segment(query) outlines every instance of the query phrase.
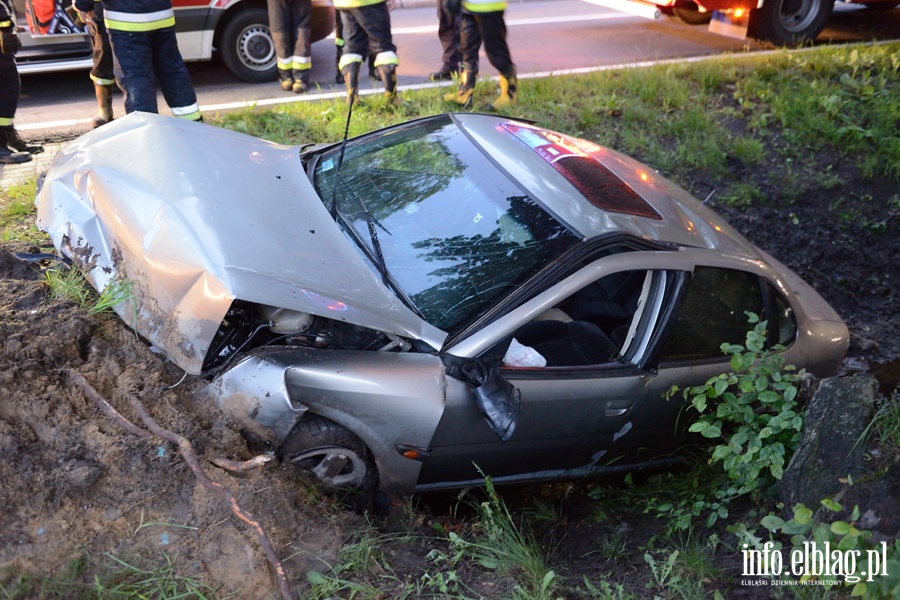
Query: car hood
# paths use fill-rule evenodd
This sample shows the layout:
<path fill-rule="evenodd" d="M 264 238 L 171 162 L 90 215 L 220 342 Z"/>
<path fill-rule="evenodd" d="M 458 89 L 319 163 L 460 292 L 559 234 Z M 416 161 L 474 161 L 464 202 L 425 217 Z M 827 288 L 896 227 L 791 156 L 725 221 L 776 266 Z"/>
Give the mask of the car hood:
<path fill-rule="evenodd" d="M 288 147 L 206 125 L 148 113 L 133 113 L 77 139 L 59 151 L 43 181 L 37 196 L 38 226 L 49 233 L 57 249 L 77 262 L 98 291 L 115 281 L 129 281 L 134 296 L 114 308 L 121 317 L 187 372 L 200 374 L 207 351 L 232 302 L 236 299 L 310 313 L 402 336 L 415 337 L 439 349 L 445 334 L 424 322 L 384 285 L 372 266 L 337 226 L 306 176 L 299 160 L 300 147 Z"/>

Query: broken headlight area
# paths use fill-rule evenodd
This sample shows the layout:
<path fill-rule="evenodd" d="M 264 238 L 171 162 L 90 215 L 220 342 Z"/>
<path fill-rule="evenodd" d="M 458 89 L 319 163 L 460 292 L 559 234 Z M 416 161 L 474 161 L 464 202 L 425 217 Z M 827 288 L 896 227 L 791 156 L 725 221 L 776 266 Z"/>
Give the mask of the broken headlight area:
<path fill-rule="evenodd" d="M 283 346 L 364 351 L 409 351 L 412 347 L 409 342 L 399 337 L 348 323 L 293 310 L 251 303 L 237 300 L 231 306 L 216 333 L 203 365 L 203 372 L 212 373 L 224 370 L 238 354 L 264 346 Z"/>

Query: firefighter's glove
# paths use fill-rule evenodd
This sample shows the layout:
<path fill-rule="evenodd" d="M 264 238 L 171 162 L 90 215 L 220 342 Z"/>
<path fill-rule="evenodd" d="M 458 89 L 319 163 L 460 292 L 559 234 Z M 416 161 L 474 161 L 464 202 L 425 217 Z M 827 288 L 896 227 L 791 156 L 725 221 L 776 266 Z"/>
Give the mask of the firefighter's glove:
<path fill-rule="evenodd" d="M 0 29 L 0 53 L 7 55 L 15 55 L 20 48 L 20 44 L 18 36 L 13 25 L 1 28 Z"/>

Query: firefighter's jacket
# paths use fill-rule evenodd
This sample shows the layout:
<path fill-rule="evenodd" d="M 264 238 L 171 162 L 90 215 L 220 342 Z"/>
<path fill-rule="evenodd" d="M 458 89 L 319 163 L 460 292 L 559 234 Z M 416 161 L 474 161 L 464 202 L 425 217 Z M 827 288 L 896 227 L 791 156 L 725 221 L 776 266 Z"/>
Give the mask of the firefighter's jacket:
<path fill-rule="evenodd" d="M 9 27 L 13 25 L 13 13 L 12 0 L 0 0 L 0 28 Z"/>
<path fill-rule="evenodd" d="M 112 30 L 135 33 L 152 31 L 175 26 L 175 18 L 172 0 L 103 0 L 105 24 L 108 30 Z M 92 12 L 94 7 L 94 0 L 74 0 L 74 5 L 77 10 L 84 12 Z"/>

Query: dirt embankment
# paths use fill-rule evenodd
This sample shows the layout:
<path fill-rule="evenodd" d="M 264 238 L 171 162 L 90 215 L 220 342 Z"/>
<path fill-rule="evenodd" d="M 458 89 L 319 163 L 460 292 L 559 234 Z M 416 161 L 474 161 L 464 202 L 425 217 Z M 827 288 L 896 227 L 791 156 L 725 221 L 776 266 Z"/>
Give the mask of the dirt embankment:
<path fill-rule="evenodd" d="M 112 565 L 105 552 L 139 564 L 149 548 L 158 558 L 163 552 L 194 568 L 198 577 L 221 583 L 224 589 L 239 590 L 242 598 L 272 598 L 275 580 L 253 532 L 235 517 L 219 495 L 200 486 L 172 444 L 136 438 L 105 417 L 65 373 L 70 370 L 81 373 L 98 392 L 136 424 L 143 425 L 126 400 L 129 393 L 139 397 L 158 424 L 191 440 L 201 458 L 249 459 L 242 438 L 222 421 L 217 411 L 196 403 L 194 393 L 203 382 L 192 379 L 165 391 L 183 374 L 149 349 L 115 317 L 90 317 L 69 301 L 51 300 L 37 268 L 13 257 L 11 251 L 35 251 L 28 248 L 0 248 L 0 482 L 0 584 L 18 573 L 57 574 L 81 553 L 93 560 Z M 289 576 L 298 582 L 308 569 L 333 561 L 347 528 L 358 526 L 357 515 L 323 508 L 276 465 L 239 479 L 206 462 L 207 473 L 232 490 L 239 503 L 263 523 L 282 556 L 294 555 L 284 562 Z"/>

